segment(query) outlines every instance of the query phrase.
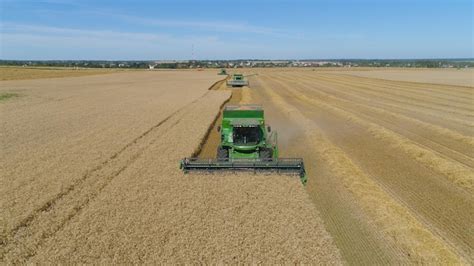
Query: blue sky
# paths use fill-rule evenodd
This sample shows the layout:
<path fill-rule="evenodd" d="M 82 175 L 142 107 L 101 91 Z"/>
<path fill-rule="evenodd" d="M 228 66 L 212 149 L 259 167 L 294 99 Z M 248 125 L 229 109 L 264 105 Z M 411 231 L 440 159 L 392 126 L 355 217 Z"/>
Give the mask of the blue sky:
<path fill-rule="evenodd" d="M 200 1 L 184 0 L 165 1 L 99 0 L 0 0 L 0 59 L 29 59 L 33 60 L 54 59 L 144 60 L 173 59 L 229 59 L 248 58 L 271 59 L 386 58 L 474 58 L 473 29 L 474 25 L 473 0 L 295 0 L 247 0 L 243 1 L 207 0 Z"/>

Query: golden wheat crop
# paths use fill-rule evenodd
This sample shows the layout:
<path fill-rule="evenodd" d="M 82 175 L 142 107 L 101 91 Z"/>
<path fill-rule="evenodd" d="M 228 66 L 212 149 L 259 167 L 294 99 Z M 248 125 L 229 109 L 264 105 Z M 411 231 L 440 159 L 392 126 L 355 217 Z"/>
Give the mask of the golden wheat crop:
<path fill-rule="evenodd" d="M 5 129 L 2 142 L 1 194 L 2 243 L 0 247 L 1 261 L 9 263 L 200 263 L 268 262 L 341 264 L 341 257 L 330 236 L 325 229 L 317 211 L 297 178 L 288 176 L 243 174 L 201 175 L 194 174 L 184 175 L 178 167 L 179 159 L 194 153 L 223 102 L 231 96 L 229 91 L 206 90 L 218 77 L 215 73 L 195 72 L 172 72 L 124 73 L 90 77 L 37 81 L 10 81 L 0 83 L 0 90 L 21 91 L 23 97 L 2 103 Z"/>
<path fill-rule="evenodd" d="M 0 245 L 0 261 L 8 263 L 266 263 L 373 264 L 472 264 L 474 260 L 473 208 L 474 152 L 474 89 L 470 70 L 384 69 L 238 69 L 247 74 L 259 74 L 250 78 L 250 87 L 229 90 L 214 71 L 160 71 L 126 72 L 84 77 L 0 82 L 0 93 L 16 95 L 0 102 L 2 118 L 0 165 Z M 281 157 L 303 157 L 309 180 L 304 188 L 296 177 L 272 174 L 223 173 L 207 174 L 183 174 L 178 167 L 180 158 L 196 154 L 202 157 L 213 157 L 220 138 L 215 128 L 219 122 L 219 111 L 225 101 L 230 104 L 262 104 L 269 124 L 278 132 Z"/>
<path fill-rule="evenodd" d="M 74 77 L 103 74 L 118 72 L 128 70 L 116 69 L 98 69 L 76 68 L 59 68 L 37 67 L 0 67 L 0 81 L 11 80 L 19 80 L 34 79 L 51 78 Z"/>

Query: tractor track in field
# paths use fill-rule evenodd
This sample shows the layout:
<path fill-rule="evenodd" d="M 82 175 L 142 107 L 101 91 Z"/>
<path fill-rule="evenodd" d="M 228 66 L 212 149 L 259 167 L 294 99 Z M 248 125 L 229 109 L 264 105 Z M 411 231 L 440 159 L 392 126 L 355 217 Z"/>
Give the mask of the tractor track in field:
<path fill-rule="evenodd" d="M 379 99 L 373 100 L 371 102 L 370 98 L 364 97 L 352 92 L 350 86 L 341 87 L 345 90 L 343 91 L 339 88 L 335 88 L 333 84 L 331 87 L 330 83 L 321 84 L 318 80 L 317 87 L 318 91 L 332 94 L 346 100 L 357 100 L 356 104 L 364 104 L 370 106 L 379 110 L 383 110 L 397 115 L 406 117 L 411 116 L 409 120 L 418 120 L 420 124 L 427 124 L 431 127 L 441 128 L 442 126 L 443 131 L 452 131 L 452 128 L 458 128 L 463 124 L 463 129 L 458 131 L 458 130 L 453 131 L 454 134 L 462 134 L 458 132 L 467 133 L 468 137 L 473 134 L 474 124 L 467 121 L 451 117 L 441 116 L 433 116 L 433 114 L 425 111 L 412 109 L 408 107 L 406 108 L 402 108 L 394 104 L 383 102 L 379 102 Z M 315 80 L 307 79 L 302 79 L 304 84 L 305 83 L 309 85 Z M 422 114 L 422 116 L 412 117 L 415 114 Z M 440 124 L 440 120 L 446 121 Z"/>
<path fill-rule="evenodd" d="M 392 111 L 387 111 L 387 108 L 379 107 L 373 107 L 374 103 L 363 98 L 353 93 L 343 92 L 338 91 L 334 87 L 322 86 L 318 83 L 317 87 L 314 87 L 310 80 L 297 81 L 295 79 L 278 76 L 274 78 L 283 78 L 296 84 L 300 84 L 306 88 L 311 92 L 319 95 L 323 98 L 332 99 L 342 102 L 353 101 L 354 108 L 355 107 L 366 109 L 369 114 L 376 113 L 390 116 L 395 119 L 414 124 L 418 127 L 436 134 L 440 136 L 439 140 L 444 140 L 444 137 L 457 140 L 466 144 L 470 147 L 474 147 L 474 138 L 462 134 L 445 128 L 409 117 L 407 115 Z M 458 145 L 455 150 L 465 155 L 467 155 L 459 149 L 466 149 L 465 145 L 463 145 L 456 143 L 449 143 L 455 146 Z M 354 102 L 354 100 L 358 100 L 361 102 Z"/>
<path fill-rule="evenodd" d="M 442 238 L 446 240 L 453 248 L 457 248 L 461 254 L 467 257 L 472 247 L 470 247 L 470 235 L 463 233 L 468 224 L 463 225 L 463 221 L 469 221 L 470 214 L 466 212 L 465 218 L 460 212 L 453 212 L 449 215 L 443 214 L 447 216 L 445 217 L 438 215 L 444 209 L 449 210 L 451 205 L 463 206 L 463 199 L 469 199 L 470 195 L 468 192 L 452 190 L 453 195 L 465 195 L 458 199 L 458 203 L 442 207 L 435 208 L 430 210 L 430 206 L 436 206 L 432 203 L 430 203 L 430 195 L 431 195 L 441 192 L 424 192 L 425 196 L 417 197 L 418 207 L 413 207 L 413 200 L 415 197 L 409 195 L 404 198 L 400 197 L 400 191 L 410 191 L 410 186 L 408 186 L 403 182 L 397 185 L 403 189 L 393 192 L 393 187 L 381 182 L 379 178 L 375 177 L 379 175 L 371 175 L 373 180 L 376 180 L 378 184 L 385 188 L 385 190 L 409 209 L 413 211 L 414 215 L 424 222 L 430 230 L 435 232 Z M 441 187 L 449 187 L 449 183 L 443 185 L 443 180 L 441 180 Z M 459 219 L 453 221 L 445 220 L 450 218 L 455 217 Z M 465 207 L 460 209 L 468 209 L 469 203 L 464 203 Z M 424 208 L 420 209 L 423 205 L 418 204 L 423 202 L 427 202 Z M 448 198 L 449 192 L 444 192 L 445 198 Z M 406 197 L 411 198 L 411 204 L 407 203 L 409 202 Z M 456 227 L 448 226 L 446 225 L 456 225 Z M 417 187 L 420 185 L 413 185 L 413 187 Z M 462 247 L 461 250 L 459 247 L 460 243 Z M 444 224 L 439 224 L 444 221 Z M 425 209 L 428 210 L 426 213 Z"/>
<path fill-rule="evenodd" d="M 52 231 L 42 234 L 35 244 L 40 245 L 43 240 L 50 237 L 63 228 L 67 222 L 80 212 L 83 208 L 87 206 L 88 202 L 92 200 L 117 176 L 122 172 L 141 155 L 138 153 L 130 157 L 129 158 L 124 166 L 115 166 L 115 171 L 104 175 L 96 176 L 96 174 L 112 165 L 118 158 L 139 141 L 171 119 L 177 112 L 176 112 L 169 116 L 125 146 L 107 160 L 87 173 L 64 191 L 49 201 L 26 219 L 21 222 L 19 226 L 15 227 L 10 233 L 9 238 L 14 239 L 17 245 L 21 245 L 21 236 L 19 241 L 15 236 L 19 234 L 20 231 L 24 231 L 26 230 L 35 223 L 44 223 L 44 221 L 38 221 L 40 218 L 49 219 L 48 214 L 50 212 L 54 209 L 64 207 L 62 206 L 57 206 L 59 202 L 75 191 L 80 191 L 84 189 L 84 186 L 89 186 L 85 182 L 92 178 L 105 180 L 107 181 L 99 186 L 94 187 L 94 191 L 86 191 L 86 195 L 82 195 L 85 201 L 73 207 L 73 213 L 68 214 L 63 221 L 54 221 L 56 226 L 50 226 L 46 229 L 56 228 Z M 12 241 L 6 240 L 3 244 L 7 251 Z M 27 259 L 32 256 L 34 256 L 34 253 L 29 253 L 22 258 Z M 76 199 L 81 196 L 75 195 Z"/>
<path fill-rule="evenodd" d="M 430 106 L 429 104 L 425 104 L 418 101 L 413 101 L 413 99 L 409 97 L 394 93 L 385 93 L 373 88 L 368 86 L 364 86 L 348 82 L 340 81 L 335 78 L 333 79 L 324 75 L 323 77 L 317 77 L 319 82 L 335 85 L 336 84 L 342 85 L 343 87 L 363 93 L 371 97 L 377 97 L 384 100 L 393 102 L 393 103 L 402 105 L 405 107 L 415 107 L 421 109 L 429 110 L 429 112 L 434 112 L 445 115 L 448 115 L 452 117 L 457 117 L 461 116 L 474 117 L 473 113 L 466 112 L 462 112 L 454 108 L 435 106 Z M 404 99 L 398 99 L 397 97 L 400 97 Z"/>
<path fill-rule="evenodd" d="M 470 168 L 474 168 L 474 159 L 471 155 L 474 148 L 473 143 L 473 139 L 458 134 L 454 132 L 442 131 L 443 129 L 409 118 L 405 116 L 393 113 L 388 113 L 384 110 L 372 107 L 360 105 L 356 103 L 351 103 L 354 108 L 366 109 L 368 111 L 355 113 L 352 110 L 351 113 L 361 116 L 369 121 L 375 122 L 414 141 L 419 145 L 426 148 L 431 149 L 437 153 L 437 155 L 454 160 Z M 424 136 L 409 129 L 414 127 L 401 124 L 403 122 L 406 124 L 412 123 L 426 130 L 437 131 L 434 133 L 440 136 L 440 137 L 436 139 L 448 141 L 452 137 L 464 142 L 464 145 L 457 145 L 460 147 L 454 148 L 445 143 Z M 293 84 L 298 84 L 306 89 L 305 92 L 311 91 L 315 93 L 321 94 L 322 92 L 313 88 L 308 83 L 296 82 Z M 339 98 L 335 98 L 325 93 L 324 97 L 340 102 L 344 102 L 346 100 Z M 374 116 L 375 113 L 387 116 L 392 116 L 392 120 L 390 121 L 384 118 Z M 392 123 L 397 119 L 403 121 L 399 123 Z M 282 78 L 274 77 L 277 80 L 282 80 Z M 467 152 L 470 153 L 466 153 L 466 145 L 468 145 Z"/>
<path fill-rule="evenodd" d="M 449 160 L 457 161 L 456 158 L 450 158 L 443 155 L 438 151 L 432 149 L 432 147 L 428 147 L 427 151 L 429 150 L 432 158 L 436 161 L 443 162 L 443 157 L 446 161 L 446 166 L 449 162 Z M 439 173 L 446 174 L 451 178 L 451 174 L 456 175 L 452 178 L 461 177 L 459 173 L 455 173 L 459 167 L 453 165 L 451 170 L 444 171 L 440 168 L 434 168 L 441 171 Z M 471 178 L 465 180 L 471 182 L 472 182 L 472 174 L 470 174 L 470 166 L 466 164 L 461 161 L 458 161 L 460 164 L 465 166 L 464 172 L 462 172 Z M 359 123 L 364 123 L 364 120 L 356 117 L 358 115 L 364 116 L 364 114 L 351 112 L 346 109 L 342 108 L 343 112 L 348 112 L 348 114 L 355 115 L 354 119 L 358 119 Z M 316 101 L 307 97 L 308 96 L 295 95 L 295 97 L 303 98 L 308 101 Z M 367 121 L 370 121 L 373 117 L 365 115 Z M 385 137 L 387 134 L 390 135 L 390 130 L 386 133 L 381 131 Z M 466 188 L 472 189 L 472 184 Z M 399 135 L 400 139 L 404 137 L 403 135 Z M 420 144 L 418 143 L 413 141 L 413 144 Z M 399 138 L 395 135 L 392 136 L 396 137 L 393 139 Z M 342 106 L 335 104 L 340 108 Z M 378 130 L 376 127 L 373 128 Z M 383 127 L 378 126 L 383 129 Z M 439 157 L 440 159 L 435 158 Z M 340 99 L 335 99 L 338 100 Z M 412 146 L 415 147 L 417 146 Z"/>
<path fill-rule="evenodd" d="M 469 232 L 469 221 L 473 219 L 472 212 L 468 211 L 472 202 L 471 194 L 456 187 L 452 187 L 451 183 L 443 178 L 434 179 L 430 177 L 424 181 L 419 178 L 413 179 L 405 175 L 405 181 L 411 182 L 403 182 L 403 178 L 386 179 L 390 176 L 388 169 L 384 173 L 378 170 L 369 175 L 393 198 L 412 212 L 414 216 L 448 245 L 459 254 L 468 260 L 472 260 L 472 236 Z M 318 77 L 303 83 L 292 81 L 292 75 L 286 74 L 265 77 L 268 81 L 275 85 L 275 89 L 280 92 L 283 87 L 288 95 L 287 98 L 302 102 L 294 106 L 304 104 L 300 108 L 303 113 L 313 109 L 317 112 L 321 113 L 317 102 L 313 99 L 319 99 L 320 95 L 307 93 L 320 88 L 316 85 L 319 81 Z M 472 158 L 467 154 L 462 155 L 453 151 L 449 146 L 428 138 L 419 136 L 415 134 L 410 137 L 415 143 L 424 142 L 421 146 L 429 150 L 435 149 L 438 155 L 457 161 L 456 156 L 464 158 L 465 167 L 472 170 Z M 373 113 L 356 113 L 348 112 L 362 120 L 372 121 L 383 127 L 389 128 L 389 121 Z M 330 103 L 332 107 L 326 111 L 331 111 L 335 107 L 340 108 L 343 103 L 343 110 L 353 110 L 355 103 L 344 102 L 335 102 L 327 98 L 321 108 Z M 366 163 L 367 159 L 362 158 L 357 163 L 362 165 L 365 172 L 372 170 L 365 167 L 374 167 Z M 407 137 L 404 133 L 408 132 L 401 125 L 396 124 L 401 127 L 398 132 Z M 425 187 L 420 191 L 412 191 L 416 187 Z M 368 151 L 376 151 L 376 147 L 371 148 L 369 143 Z M 313 117 L 314 113 L 307 113 L 307 117 Z M 362 129 L 367 127 L 360 123 Z M 436 186 L 442 189 L 437 191 Z M 339 132 L 333 130 L 329 132 Z M 371 160 L 378 161 L 375 158 Z M 352 108 L 347 109 L 350 105 Z"/>
<path fill-rule="evenodd" d="M 333 174 L 333 169 L 326 166 L 327 162 L 325 157 L 320 159 L 314 156 L 312 150 L 308 151 L 309 144 L 305 144 L 302 146 L 296 146 L 291 154 L 299 154 L 299 156 L 305 157 L 305 168 L 307 168 L 308 182 L 307 189 L 310 195 L 321 214 L 326 227 L 333 237 L 345 260 L 349 262 L 355 262 L 358 264 L 388 264 L 397 261 L 405 261 L 402 251 L 395 246 L 385 240 L 383 235 L 376 228 L 372 221 L 366 219 L 357 204 L 357 198 L 349 194 L 340 192 L 346 189 L 342 182 L 337 182 Z M 280 118 L 290 115 L 295 112 L 281 107 L 281 104 L 275 102 L 271 93 L 275 88 L 270 89 L 268 84 L 265 83 L 263 75 L 255 79 L 251 84 L 256 84 L 253 89 L 257 95 L 255 97 L 263 103 L 265 108 L 266 112 L 273 112 L 274 118 Z M 293 127 L 301 126 L 300 122 L 291 119 L 286 122 L 281 122 L 281 126 L 289 124 Z M 311 141 L 310 137 L 298 136 L 298 142 Z M 290 95 L 284 95 L 279 91 L 279 95 L 289 100 Z M 288 146 L 295 145 L 291 141 Z"/>
<path fill-rule="evenodd" d="M 356 83 L 362 86 L 372 87 L 376 89 L 379 88 L 395 90 L 398 92 L 405 92 L 407 96 L 411 96 L 415 99 L 425 100 L 424 99 L 431 100 L 435 103 L 442 103 L 444 106 L 455 107 L 459 104 L 466 107 L 460 107 L 465 108 L 470 111 L 473 111 L 472 106 L 470 109 L 470 103 L 468 98 L 473 96 L 472 93 L 467 92 L 465 95 L 451 94 L 443 94 L 443 92 L 426 88 L 426 85 L 421 86 L 417 89 L 413 89 L 413 87 L 407 87 L 407 85 L 399 85 L 386 83 L 378 81 L 374 81 L 369 78 L 358 77 L 345 75 L 336 74 L 326 75 L 334 80 L 336 79 L 340 82 L 346 84 L 353 84 L 355 79 Z M 444 86 L 444 91 L 450 86 Z M 304 76 L 311 78 L 310 74 Z"/>
<path fill-rule="evenodd" d="M 389 97 L 384 97 L 379 94 L 375 95 L 365 91 L 368 86 L 357 86 L 361 88 L 355 91 L 354 88 L 358 85 L 353 85 L 353 83 L 348 82 L 340 83 L 338 84 L 341 85 L 336 87 L 340 89 L 338 90 L 343 89 L 345 94 L 349 95 L 368 96 L 366 99 L 370 99 L 375 96 L 378 102 L 372 102 L 371 105 L 378 105 L 384 108 L 388 107 L 397 109 L 398 112 L 403 112 L 404 110 L 406 114 L 410 115 L 414 112 L 422 114 L 429 117 L 436 118 L 434 119 L 430 119 L 429 122 L 437 124 L 439 123 L 439 119 L 450 121 L 456 124 L 451 126 L 457 126 L 458 123 L 465 126 L 469 129 L 463 131 L 466 131 L 472 133 L 474 126 L 474 122 L 465 119 L 461 119 L 460 120 L 458 116 L 454 116 L 446 112 L 437 111 L 432 109 L 428 110 L 425 110 L 426 108 L 419 107 L 417 108 L 411 105 Z M 337 79 L 331 79 L 327 77 L 318 77 L 318 87 L 325 86 L 329 88 L 334 88 L 337 83 Z M 311 82 L 311 77 L 306 76 L 298 77 L 298 79 L 305 80 Z M 396 104 L 404 104 L 402 106 Z M 406 113 L 406 111 L 410 111 L 410 113 Z M 375 84 L 374 87 L 378 87 Z M 364 95 L 360 95 L 361 92 Z"/>
<path fill-rule="evenodd" d="M 395 97 L 399 99 L 400 103 L 404 103 L 412 105 L 416 105 L 430 110 L 453 114 L 457 116 L 461 116 L 472 117 L 473 108 L 469 105 L 463 104 L 459 105 L 445 100 L 438 100 L 431 95 L 429 96 L 418 93 L 418 97 L 416 93 L 400 91 L 390 86 L 376 85 L 372 83 L 359 83 L 357 80 L 356 86 L 352 83 L 340 78 L 340 76 L 334 76 L 333 78 L 329 77 L 322 77 L 319 79 L 334 80 L 334 84 L 349 85 L 364 90 L 368 93 L 378 94 L 381 93 L 386 94 L 391 97 Z M 459 99 L 467 99 L 472 96 L 467 95 Z"/>
<path fill-rule="evenodd" d="M 128 143 L 102 163 L 89 171 L 58 195 L 36 210 L 11 231 L 5 240 L 1 242 L 0 260 L 4 260 L 4 257 L 9 253 L 13 253 L 11 257 L 17 257 L 15 262 L 24 262 L 34 255 L 38 247 L 47 239 L 51 237 L 63 228 L 72 219 L 82 211 L 89 203 L 95 199 L 108 184 L 130 166 L 133 162 L 137 160 L 144 151 L 148 145 L 152 144 L 159 139 L 158 131 L 169 130 L 175 126 L 181 119 L 181 114 L 205 97 L 207 92 L 203 96 L 180 108 L 172 113 Z M 172 124 L 163 129 L 169 121 Z M 30 227 L 38 227 L 31 231 Z M 30 231 L 34 232 L 32 238 Z M 154 134 L 156 137 L 149 137 Z M 24 245 L 27 241 L 29 245 Z M 143 146 L 144 141 L 147 145 Z M 58 213 L 61 214 L 58 218 Z"/>
<path fill-rule="evenodd" d="M 431 87 L 431 91 L 443 94 L 450 94 L 444 89 L 447 88 L 453 89 L 462 94 L 472 95 L 471 91 L 473 87 L 472 78 L 470 84 L 468 85 L 456 83 L 441 83 L 427 82 L 419 80 L 415 81 L 411 81 L 402 79 L 392 79 L 382 78 L 371 76 L 364 76 L 353 73 L 349 74 L 345 73 L 339 73 L 337 74 L 346 77 L 363 78 L 374 81 L 380 83 L 395 85 L 401 85 L 410 87 L 414 89 L 422 88 L 426 89 L 427 86 Z"/>
<path fill-rule="evenodd" d="M 375 220 L 376 225 L 379 229 L 376 230 L 382 239 L 386 239 L 387 243 L 391 243 L 393 253 L 398 247 L 404 251 L 397 256 L 405 256 L 410 261 L 431 261 L 432 253 L 435 249 L 439 260 L 440 259 L 456 260 L 454 254 L 450 249 L 448 244 L 440 240 L 439 236 L 435 236 L 414 215 L 410 213 L 410 209 L 406 207 L 389 193 L 385 192 L 385 188 L 377 184 L 374 174 L 366 171 L 355 163 L 352 159 L 352 154 L 340 148 L 340 144 L 316 135 L 315 140 L 319 140 L 315 143 L 316 147 L 322 151 L 314 150 L 314 156 L 323 156 L 325 164 L 330 163 L 333 170 L 329 170 L 336 175 L 331 178 L 343 177 L 346 186 L 356 196 L 358 204 Z M 308 106 L 299 104 L 294 102 L 291 90 L 282 90 L 281 85 L 275 81 L 270 77 L 263 78 L 272 88 L 278 94 L 291 92 L 285 96 L 277 96 L 290 100 L 290 106 L 295 106 L 306 118 L 301 117 L 299 120 L 306 125 L 319 123 L 312 120 L 306 111 L 313 110 Z M 345 242 L 340 248 L 343 254 L 349 254 L 352 246 L 345 246 Z M 330 230 L 332 234 L 341 237 L 340 233 Z M 416 246 L 418 250 L 418 254 L 412 252 Z M 352 232 L 345 232 L 341 235 L 348 234 L 352 234 Z M 292 111 L 296 116 L 298 111 Z M 368 222 L 371 218 L 364 218 Z M 331 228 L 333 225 L 326 225 Z M 359 257 L 358 260 L 365 260 Z M 376 243 L 376 245 L 381 245 L 381 243 Z M 302 122 L 308 119 L 310 119 L 306 122 Z M 353 232 L 359 234 L 362 232 Z M 412 229 L 407 230 L 407 227 Z M 336 240 L 336 243 L 341 242 Z M 315 128 L 314 131 L 319 130 Z M 347 260 L 353 260 L 353 258 Z"/>

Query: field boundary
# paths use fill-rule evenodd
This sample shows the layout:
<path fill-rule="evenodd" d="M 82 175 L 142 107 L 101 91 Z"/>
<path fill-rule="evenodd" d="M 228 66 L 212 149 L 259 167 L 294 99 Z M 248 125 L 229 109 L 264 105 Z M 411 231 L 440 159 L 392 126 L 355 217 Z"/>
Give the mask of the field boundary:
<path fill-rule="evenodd" d="M 209 90 L 219 90 L 219 89 L 222 85 L 227 79 L 229 77 L 227 77 L 221 80 L 219 80 L 213 83 L 208 89 Z"/>
<path fill-rule="evenodd" d="M 223 102 L 219 108 L 219 111 L 214 118 L 212 122 L 209 126 L 204 136 L 201 140 L 201 141 L 195 150 L 192 154 L 191 157 L 198 157 L 206 143 L 207 142 L 212 130 L 214 129 L 220 117 L 225 105 L 231 100 L 233 93 L 232 91 L 231 95 L 229 95 L 228 99 Z"/>

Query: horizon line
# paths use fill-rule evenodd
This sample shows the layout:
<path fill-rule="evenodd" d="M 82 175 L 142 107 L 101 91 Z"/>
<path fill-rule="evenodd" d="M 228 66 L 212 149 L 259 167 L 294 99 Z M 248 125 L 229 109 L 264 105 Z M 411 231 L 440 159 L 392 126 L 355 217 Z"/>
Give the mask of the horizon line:
<path fill-rule="evenodd" d="M 155 61 L 307 61 L 311 60 L 318 61 L 325 61 L 348 60 L 364 60 L 368 61 L 371 60 L 375 61 L 380 60 L 397 60 L 401 61 L 406 60 L 474 60 L 474 57 L 435 57 L 431 58 L 316 58 L 294 59 L 271 59 L 257 58 L 249 59 L 251 58 L 229 59 L 0 59 L 0 61 L 59 61 L 109 61 L 107 62 L 116 61 L 121 61 L 125 62 L 140 61 L 144 62 Z"/>

